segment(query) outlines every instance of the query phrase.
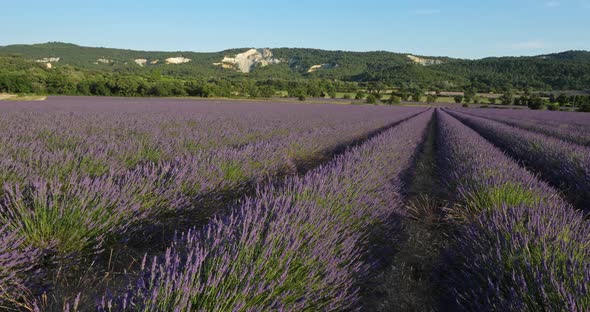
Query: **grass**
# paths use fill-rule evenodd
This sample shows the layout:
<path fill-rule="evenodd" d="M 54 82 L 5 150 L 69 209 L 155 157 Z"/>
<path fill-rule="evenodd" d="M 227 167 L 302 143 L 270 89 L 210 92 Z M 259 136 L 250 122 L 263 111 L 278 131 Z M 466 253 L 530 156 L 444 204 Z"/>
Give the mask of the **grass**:
<path fill-rule="evenodd" d="M 481 187 L 477 190 L 468 192 L 465 196 L 465 203 L 460 207 L 456 207 L 450 210 L 448 215 L 449 219 L 468 222 L 478 216 L 480 213 L 500 208 L 504 206 L 516 207 L 522 205 L 531 206 L 543 202 L 543 196 L 533 192 L 520 185 L 513 183 L 506 183 L 498 186 L 486 187 Z"/>
<path fill-rule="evenodd" d="M 10 94 L 0 93 L 0 101 L 42 101 L 48 98 L 44 95 L 39 95 L 19 94 Z"/>
<path fill-rule="evenodd" d="M 53 250 L 57 255 L 65 256 L 75 253 L 90 251 L 99 246 L 104 233 L 111 231 L 118 222 L 119 217 L 110 213 L 115 204 L 98 194 L 94 196 L 87 196 L 78 190 L 67 190 L 62 187 L 56 186 L 43 185 L 36 188 L 28 188 L 24 190 L 15 190 L 10 192 L 10 205 L 6 207 L 7 213 L 2 216 L 3 223 L 10 224 L 12 228 L 17 229 L 30 245 L 43 250 Z"/>

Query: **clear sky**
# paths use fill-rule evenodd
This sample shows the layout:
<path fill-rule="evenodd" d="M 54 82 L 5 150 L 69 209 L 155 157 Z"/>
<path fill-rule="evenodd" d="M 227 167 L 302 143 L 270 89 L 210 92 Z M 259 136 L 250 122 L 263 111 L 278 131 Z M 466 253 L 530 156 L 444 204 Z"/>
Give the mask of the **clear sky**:
<path fill-rule="evenodd" d="M 415 1 L 351 0 L 280 0 L 270 1 L 258 0 L 192 1 L 170 0 L 103 0 L 99 1 L 37 0 L 0 0 L 0 45 L 62 41 L 83 45 L 148 50 L 164 50 L 217 51 L 229 48 L 244 47 L 301 47 L 359 51 L 380 50 L 427 55 L 440 55 L 468 58 L 507 55 L 533 55 L 568 50 L 590 50 L 590 0 L 500 0 L 488 1 L 466 0 L 421 0 Z"/>

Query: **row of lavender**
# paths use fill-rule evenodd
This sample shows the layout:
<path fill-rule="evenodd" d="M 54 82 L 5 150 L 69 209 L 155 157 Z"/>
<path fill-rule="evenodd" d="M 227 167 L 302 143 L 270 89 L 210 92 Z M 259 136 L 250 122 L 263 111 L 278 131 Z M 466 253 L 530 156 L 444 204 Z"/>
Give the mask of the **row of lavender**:
<path fill-rule="evenodd" d="M 168 108 L 179 113 L 152 112 L 137 105 L 129 104 L 141 113 L 121 112 L 117 102 L 85 103 L 100 105 L 105 112 L 85 113 L 72 108 L 72 112 L 11 112 L 3 114 L 1 122 L 5 130 L 0 143 L 3 152 L 0 158 L 0 182 L 3 187 L 0 221 L 21 232 L 31 246 L 65 255 L 99 249 L 107 236 L 120 235 L 134 225 L 159 219 L 165 215 L 199 207 L 204 200 L 218 201 L 230 191 L 238 194 L 248 185 L 274 176 L 296 172 L 299 166 L 324 159 L 337 147 L 362 137 L 374 130 L 402 120 L 418 113 L 416 109 L 397 110 L 346 108 L 338 109 L 321 107 L 315 110 L 305 108 L 246 104 L 221 104 L 169 103 Z M 200 147 L 195 150 L 186 146 Z M 50 102 L 43 105 L 58 105 Z"/>
<path fill-rule="evenodd" d="M 335 149 L 420 113 L 423 109 L 398 109 L 339 106 L 270 105 L 259 103 L 243 104 L 169 101 L 126 103 L 133 100 L 89 99 L 82 105 L 79 99 L 60 98 L 40 104 L 23 103 L 17 107 L 9 108 L 3 106 L 2 125 L 5 133 L 0 140 L 1 181 L 4 185 L 0 210 L 0 238 L 4 245 L 0 252 L 0 302 L 15 301 L 27 296 L 24 285 L 33 277 L 33 268 L 47 261 L 47 255 L 59 254 L 57 268 L 63 265 L 63 259 L 101 251 L 105 243 L 129 237 L 129 231 L 140 229 L 143 224 L 157 222 L 167 214 L 174 215 L 188 209 L 199 209 L 205 220 L 216 211 L 207 210 L 208 203 L 220 203 L 228 189 L 239 194 L 245 186 L 276 176 L 295 173 L 302 161 L 306 166 L 326 159 Z M 138 161 L 129 161 L 126 155 L 139 156 Z M 185 140 L 193 142 L 186 147 Z"/>
<path fill-rule="evenodd" d="M 441 283 L 447 287 L 450 298 L 449 303 L 453 310 L 476 311 L 587 311 L 590 307 L 590 228 L 583 215 L 559 197 L 558 192 L 521 167 L 474 131 L 440 110 L 438 114 L 440 128 L 438 142 L 441 155 L 442 173 L 445 178 L 449 192 L 455 194 L 456 204 L 449 213 L 459 224 L 456 234 L 440 269 Z"/>
<path fill-rule="evenodd" d="M 479 110 L 457 109 L 461 112 L 502 122 L 512 126 L 532 131 L 538 132 L 564 140 L 574 143 L 586 146 L 590 146 L 590 118 L 590 114 L 585 114 L 565 112 L 536 111 L 524 110 L 493 110 L 489 109 L 485 110 Z"/>
<path fill-rule="evenodd" d="M 543 179 L 566 194 L 576 207 L 583 209 L 589 209 L 590 205 L 590 148 L 558 139 L 546 135 L 525 130 L 488 119 L 454 111 L 448 112 L 478 132 L 484 137 L 504 150 L 513 157 L 522 161 L 529 168 L 541 174 Z"/>
<path fill-rule="evenodd" d="M 143 277 L 128 287 L 102 299 L 99 309 L 105 311 L 260 311 L 339 311 L 356 307 L 358 300 L 358 284 L 369 271 L 370 265 L 365 262 L 364 253 L 369 248 L 368 237 L 376 229 L 387 227 L 392 235 L 397 235 L 399 217 L 405 213 L 400 206 L 401 199 L 402 175 L 411 165 L 418 146 L 424 139 L 427 127 L 434 114 L 431 110 L 409 120 L 334 159 L 328 164 L 300 177 L 289 178 L 281 188 L 263 188 L 257 197 L 246 201 L 228 217 L 216 219 L 201 231 L 195 230 L 182 235 L 170 247 L 164 256 L 144 260 Z"/>

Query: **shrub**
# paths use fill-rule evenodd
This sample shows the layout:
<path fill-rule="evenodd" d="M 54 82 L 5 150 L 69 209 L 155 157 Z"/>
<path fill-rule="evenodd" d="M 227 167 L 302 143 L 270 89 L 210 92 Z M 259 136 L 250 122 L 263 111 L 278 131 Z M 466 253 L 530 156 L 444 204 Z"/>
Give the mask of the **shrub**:
<path fill-rule="evenodd" d="M 527 103 L 529 108 L 534 110 L 538 110 L 543 108 L 544 104 L 544 100 L 538 96 L 536 94 L 529 99 Z"/>
<path fill-rule="evenodd" d="M 587 103 L 585 104 L 581 106 L 580 105 L 579 111 L 582 112 L 590 112 L 590 103 Z"/>
<path fill-rule="evenodd" d="M 371 94 L 367 96 L 366 101 L 367 104 L 376 104 L 377 102 L 377 98 L 372 94 Z"/>
<path fill-rule="evenodd" d="M 350 94 L 346 93 L 343 95 L 343 99 L 351 99 L 352 98 Z"/>
<path fill-rule="evenodd" d="M 399 96 L 391 95 L 392 96 L 388 99 L 387 103 L 390 104 L 400 104 L 401 102 L 401 98 Z"/>
<path fill-rule="evenodd" d="M 590 296 L 586 288 L 590 280 L 590 272 L 587 267 L 590 256 L 588 246 L 589 228 L 580 214 L 564 206 L 540 205 L 528 206 L 506 207 L 482 214 L 478 219 L 464 227 L 462 233 L 448 258 L 453 263 L 463 263 L 460 269 L 451 266 L 448 285 L 458 300 L 457 303 L 462 310 L 471 311 L 486 311 L 491 307 L 498 311 L 587 311 L 590 306 Z"/>
<path fill-rule="evenodd" d="M 465 103 L 464 104 L 463 102 L 462 107 L 468 108 L 469 106 L 469 104 Z"/>
<path fill-rule="evenodd" d="M 8 226 L 0 226 L 0 307 L 10 310 L 7 306 L 14 305 L 23 305 L 27 300 L 29 294 L 27 288 L 27 281 L 22 278 L 25 273 L 33 269 L 36 264 L 40 259 L 40 250 L 26 246 L 25 238 L 20 235 L 18 231 L 11 230 Z"/>

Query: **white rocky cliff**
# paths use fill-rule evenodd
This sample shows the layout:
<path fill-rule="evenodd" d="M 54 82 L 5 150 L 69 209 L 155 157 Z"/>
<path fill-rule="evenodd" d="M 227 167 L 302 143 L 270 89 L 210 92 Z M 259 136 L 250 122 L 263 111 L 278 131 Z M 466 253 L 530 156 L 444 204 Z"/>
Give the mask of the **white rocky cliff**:
<path fill-rule="evenodd" d="M 407 55 L 408 58 L 415 63 L 425 66 L 441 64 L 445 62 L 442 61 L 437 59 L 433 59 L 423 58 L 412 55 Z"/>
<path fill-rule="evenodd" d="M 221 66 L 228 69 L 233 68 L 240 72 L 244 73 L 248 73 L 254 68 L 258 66 L 264 67 L 273 64 L 277 64 L 282 62 L 282 60 L 273 57 L 272 51 L 267 48 L 262 49 L 251 49 L 245 52 L 237 54 L 233 57 L 226 57 L 219 63 L 215 63 L 212 65 Z"/>
<path fill-rule="evenodd" d="M 135 59 L 134 62 L 140 66 L 142 66 L 142 67 L 147 64 L 148 60 L 146 59 Z"/>
<path fill-rule="evenodd" d="M 187 63 L 191 61 L 192 60 L 184 57 L 171 57 L 173 58 L 168 58 L 165 60 L 166 64 L 180 64 Z"/>

